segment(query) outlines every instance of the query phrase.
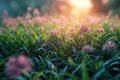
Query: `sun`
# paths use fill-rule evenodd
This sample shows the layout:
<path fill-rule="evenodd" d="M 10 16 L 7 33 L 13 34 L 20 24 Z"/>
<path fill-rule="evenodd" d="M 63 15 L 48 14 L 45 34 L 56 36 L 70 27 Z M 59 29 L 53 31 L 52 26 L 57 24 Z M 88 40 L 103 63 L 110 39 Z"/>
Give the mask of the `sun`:
<path fill-rule="evenodd" d="M 87 13 L 90 9 L 91 7 L 92 9 L 92 4 L 90 0 L 68 0 L 70 4 L 74 7 L 73 9 L 73 13 L 79 13 L 79 12 L 83 13 Z"/>
<path fill-rule="evenodd" d="M 91 2 L 89 1 L 91 0 L 69 0 L 70 4 L 80 9 L 82 9 L 91 8 L 92 6 Z"/>

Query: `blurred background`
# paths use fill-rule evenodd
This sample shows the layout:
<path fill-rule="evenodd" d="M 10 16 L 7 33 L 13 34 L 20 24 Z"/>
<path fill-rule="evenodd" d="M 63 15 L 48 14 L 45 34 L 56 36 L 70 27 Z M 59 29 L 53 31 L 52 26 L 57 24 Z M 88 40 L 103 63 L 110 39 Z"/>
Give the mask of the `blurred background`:
<path fill-rule="evenodd" d="M 38 8 L 40 10 L 41 14 L 42 15 L 46 13 L 51 14 L 61 14 L 68 15 L 72 10 L 75 6 L 73 5 L 78 5 L 79 7 L 79 5 L 83 6 L 80 4 L 76 4 L 72 5 L 68 2 L 70 2 L 70 0 L 0 0 L 0 16 L 2 16 L 3 11 L 6 10 L 8 12 L 9 16 L 13 17 L 24 15 L 26 12 L 27 7 L 29 6 L 34 10 L 36 8 Z M 92 5 L 89 11 L 89 13 L 94 14 L 108 14 L 109 11 L 111 11 L 115 14 L 116 14 L 120 15 L 120 0 L 87 0 L 87 2 L 89 1 Z M 78 3 L 80 1 L 85 1 L 83 0 L 74 0 L 74 3 Z M 83 8 L 84 10 L 84 5 Z"/>

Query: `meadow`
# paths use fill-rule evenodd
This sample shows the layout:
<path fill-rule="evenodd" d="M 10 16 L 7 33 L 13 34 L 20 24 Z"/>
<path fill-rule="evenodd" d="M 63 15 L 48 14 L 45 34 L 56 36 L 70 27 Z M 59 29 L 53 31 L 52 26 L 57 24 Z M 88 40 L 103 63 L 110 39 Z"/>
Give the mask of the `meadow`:
<path fill-rule="evenodd" d="M 68 18 L 66 18 L 62 16 L 59 17 L 55 16 L 43 15 L 41 16 L 39 11 L 36 8 L 31 14 L 29 7 L 28 10 L 25 16 L 18 16 L 17 18 L 13 18 L 9 17 L 6 11 L 4 12 L 3 17 L 2 15 L 3 20 L 0 27 L 0 79 L 3 80 L 38 80 L 119 80 L 120 78 L 120 21 L 118 16 L 112 16 L 108 15 L 104 16 L 87 16 L 83 18 L 74 17 Z"/>

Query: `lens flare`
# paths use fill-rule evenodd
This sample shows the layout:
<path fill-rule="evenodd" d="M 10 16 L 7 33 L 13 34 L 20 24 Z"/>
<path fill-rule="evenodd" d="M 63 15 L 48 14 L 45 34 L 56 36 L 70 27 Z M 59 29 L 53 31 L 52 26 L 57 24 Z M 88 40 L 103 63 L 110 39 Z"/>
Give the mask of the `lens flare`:
<path fill-rule="evenodd" d="M 74 9 L 73 8 L 73 13 L 76 14 L 80 13 L 83 14 L 87 13 L 90 9 L 91 7 L 92 9 L 92 4 L 90 0 L 68 0 L 71 5 L 72 5 Z"/>

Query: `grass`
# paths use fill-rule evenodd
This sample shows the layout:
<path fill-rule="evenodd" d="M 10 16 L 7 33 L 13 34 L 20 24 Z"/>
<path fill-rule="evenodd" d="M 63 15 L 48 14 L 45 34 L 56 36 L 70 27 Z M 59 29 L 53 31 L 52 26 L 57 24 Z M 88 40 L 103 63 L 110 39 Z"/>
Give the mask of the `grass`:
<path fill-rule="evenodd" d="M 105 22 L 101 24 L 103 24 L 102 28 L 104 29 L 104 32 L 100 33 L 96 32 L 96 30 L 100 23 L 89 26 L 87 26 L 91 28 L 91 31 L 83 34 L 80 34 L 81 29 L 82 30 L 81 26 L 75 25 L 74 31 L 73 33 L 68 30 L 72 28 L 72 24 L 65 24 L 66 26 L 68 25 L 71 27 L 66 27 L 62 30 L 59 29 L 58 25 L 52 25 L 47 22 L 44 26 L 36 24 L 32 25 L 26 25 L 20 24 L 15 28 L 10 28 L 12 27 L 6 25 L 0 28 L 4 31 L 3 32 L 0 36 L 0 79 L 3 80 L 7 80 L 8 78 L 5 74 L 4 70 L 5 68 L 6 63 L 8 60 L 10 56 L 22 54 L 20 53 L 23 52 L 31 59 L 33 68 L 33 71 L 30 73 L 24 72 L 19 78 L 18 76 L 18 80 L 44 80 L 42 79 L 49 80 L 102 80 L 100 79 L 107 80 L 119 80 L 120 78 L 120 26 L 115 26 L 114 31 L 111 31 L 110 28 L 111 21 Z M 103 52 L 102 47 L 107 41 L 111 41 L 115 43 L 116 45 L 116 49 L 114 50 L 104 51 Z M 91 53 L 86 53 L 82 51 L 82 49 L 85 45 L 89 45 L 95 50 Z M 58 34 L 54 32 L 56 34 L 51 36 L 50 31 L 54 29 L 58 32 Z M 117 23 L 112 20 L 113 24 Z M 67 34 L 68 32 L 70 35 L 69 37 Z"/>

